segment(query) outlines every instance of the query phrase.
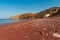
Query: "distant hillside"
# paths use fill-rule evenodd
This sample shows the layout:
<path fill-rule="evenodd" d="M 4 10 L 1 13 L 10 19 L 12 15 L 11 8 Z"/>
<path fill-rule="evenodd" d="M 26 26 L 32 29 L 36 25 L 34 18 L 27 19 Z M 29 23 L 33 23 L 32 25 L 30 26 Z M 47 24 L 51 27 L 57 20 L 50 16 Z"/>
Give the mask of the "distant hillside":
<path fill-rule="evenodd" d="M 42 18 L 55 16 L 60 15 L 60 7 L 53 7 L 48 9 L 47 9 L 38 13 L 37 14 L 37 18 Z"/>
<path fill-rule="evenodd" d="M 27 13 L 19 15 L 9 17 L 11 18 L 9 19 L 29 19 L 42 18 L 48 17 L 59 16 L 60 14 L 60 7 L 54 7 L 47 9 L 38 13 L 35 14 L 31 13 Z"/>
<path fill-rule="evenodd" d="M 23 14 L 14 16 L 11 16 L 10 19 L 32 19 L 36 18 L 36 14 L 28 13 Z"/>
<path fill-rule="evenodd" d="M 15 15 L 17 16 L 11 16 L 10 19 L 20 19 L 20 15 Z"/>

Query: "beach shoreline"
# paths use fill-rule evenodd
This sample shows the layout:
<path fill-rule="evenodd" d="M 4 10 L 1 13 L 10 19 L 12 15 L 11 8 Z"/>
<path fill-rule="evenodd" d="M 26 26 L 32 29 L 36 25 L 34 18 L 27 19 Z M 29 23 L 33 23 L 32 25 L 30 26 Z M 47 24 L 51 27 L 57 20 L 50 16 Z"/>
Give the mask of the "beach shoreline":
<path fill-rule="evenodd" d="M 60 33 L 60 25 L 59 27 L 60 23 L 60 17 L 52 17 L 50 18 L 40 18 L 36 19 L 28 20 L 21 22 L 16 22 L 2 25 L 0 25 L 0 40 L 43 40 L 41 39 L 50 40 L 56 40 L 54 39 L 59 40 L 60 40 L 60 37 L 56 37 L 51 34 L 54 34 L 55 32 L 58 33 Z M 57 30 L 57 32 L 55 31 Z M 46 31 L 48 32 L 45 32 Z M 47 35 L 46 36 L 46 34 L 47 34 Z M 45 35 L 45 36 L 44 37 L 44 35 Z M 48 36 L 48 37 L 47 38 L 47 36 Z"/>

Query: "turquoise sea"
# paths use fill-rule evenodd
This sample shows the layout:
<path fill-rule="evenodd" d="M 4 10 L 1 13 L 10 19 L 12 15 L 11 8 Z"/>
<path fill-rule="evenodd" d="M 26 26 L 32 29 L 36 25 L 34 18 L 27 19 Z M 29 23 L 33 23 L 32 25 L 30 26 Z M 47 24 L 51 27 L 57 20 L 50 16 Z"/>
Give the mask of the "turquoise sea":
<path fill-rule="evenodd" d="M 5 19 L 0 19 L 0 24 L 5 24 L 15 22 L 20 22 L 22 20 L 17 20 Z"/>

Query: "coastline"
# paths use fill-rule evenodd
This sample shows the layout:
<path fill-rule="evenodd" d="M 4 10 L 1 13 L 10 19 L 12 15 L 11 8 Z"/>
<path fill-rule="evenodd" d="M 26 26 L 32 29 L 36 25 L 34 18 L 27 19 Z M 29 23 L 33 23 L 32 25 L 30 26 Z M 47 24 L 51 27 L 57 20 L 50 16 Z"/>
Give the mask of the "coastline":
<path fill-rule="evenodd" d="M 50 34 L 54 33 L 54 30 L 56 29 L 58 34 L 60 32 L 60 26 L 59 25 L 60 25 L 60 17 L 52 17 L 52 18 L 40 18 L 40 19 L 38 18 L 38 19 L 27 20 L 22 22 L 14 22 L 15 23 L 5 24 L 5 25 L 2 25 L 0 26 L 0 40 L 42 40 L 42 39 L 45 39 L 45 40 L 54 40 L 57 39 L 60 40 L 60 38 L 56 37 L 53 36 L 53 35 Z M 45 30 L 44 28 L 47 28 L 47 30 Z M 45 34 L 48 34 L 48 37 Z M 46 33 L 45 31 L 47 31 Z M 41 34 L 41 33 L 43 33 Z M 43 35 L 42 35 L 43 34 Z M 44 36 L 45 35 L 45 36 Z"/>

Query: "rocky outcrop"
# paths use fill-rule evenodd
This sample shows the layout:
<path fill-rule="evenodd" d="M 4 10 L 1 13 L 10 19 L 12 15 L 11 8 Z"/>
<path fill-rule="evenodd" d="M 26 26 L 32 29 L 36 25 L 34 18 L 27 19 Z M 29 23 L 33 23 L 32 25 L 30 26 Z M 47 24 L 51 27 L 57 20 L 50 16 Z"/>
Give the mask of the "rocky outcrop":
<path fill-rule="evenodd" d="M 42 11 L 38 13 L 37 14 L 37 18 L 42 18 L 55 16 L 60 15 L 60 7 L 53 7 L 51 8 L 50 8 L 46 10 Z"/>

